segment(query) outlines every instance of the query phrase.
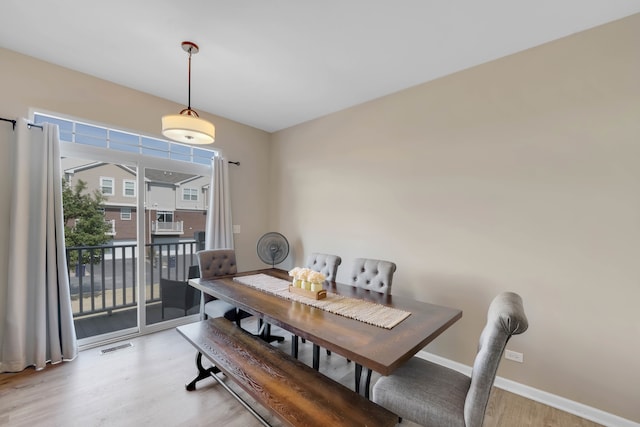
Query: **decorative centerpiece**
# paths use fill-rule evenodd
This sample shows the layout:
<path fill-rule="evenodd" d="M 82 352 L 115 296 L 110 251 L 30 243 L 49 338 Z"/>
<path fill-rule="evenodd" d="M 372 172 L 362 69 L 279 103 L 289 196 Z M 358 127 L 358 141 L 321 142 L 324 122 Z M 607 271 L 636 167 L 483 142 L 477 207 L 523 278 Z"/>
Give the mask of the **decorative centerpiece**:
<path fill-rule="evenodd" d="M 288 274 L 293 278 L 292 283 L 289 287 L 289 291 L 297 294 L 306 296 L 315 299 L 322 299 L 326 297 L 326 290 L 324 290 L 322 285 L 326 278 L 325 275 L 319 272 L 306 268 L 294 267 Z"/>

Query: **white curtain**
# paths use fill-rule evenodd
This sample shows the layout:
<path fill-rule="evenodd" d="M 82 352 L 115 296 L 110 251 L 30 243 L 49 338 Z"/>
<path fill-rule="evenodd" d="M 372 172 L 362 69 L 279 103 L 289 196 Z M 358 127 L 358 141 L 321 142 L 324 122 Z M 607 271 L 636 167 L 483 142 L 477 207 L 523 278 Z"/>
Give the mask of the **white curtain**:
<path fill-rule="evenodd" d="M 221 157 L 217 156 L 212 159 L 212 171 L 210 189 L 210 194 L 206 228 L 205 249 L 234 249 L 231 210 L 228 171 L 228 161 Z"/>
<path fill-rule="evenodd" d="M 0 347 L 0 372 L 16 372 L 30 366 L 43 370 L 47 362 L 56 363 L 75 358 L 78 351 L 72 313 L 64 241 L 59 132 L 57 125 L 43 124 L 43 130 L 36 128 L 29 129 L 23 119 L 17 123 L 14 139 L 13 173 L 11 187 L 11 212 L 9 220 L 8 265 L 6 286 L 4 306 L 0 313 L 4 315 Z"/>

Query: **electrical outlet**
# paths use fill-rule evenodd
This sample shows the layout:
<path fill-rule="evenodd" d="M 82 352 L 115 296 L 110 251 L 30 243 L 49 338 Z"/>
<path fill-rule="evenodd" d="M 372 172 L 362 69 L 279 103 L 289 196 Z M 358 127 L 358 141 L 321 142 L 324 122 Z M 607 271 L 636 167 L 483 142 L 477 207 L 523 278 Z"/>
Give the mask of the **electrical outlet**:
<path fill-rule="evenodd" d="M 510 350 L 505 350 L 505 359 L 521 363 L 523 363 L 523 353 L 518 352 Z"/>
<path fill-rule="evenodd" d="M 233 225 L 233 234 L 239 234 L 241 231 L 241 226 L 239 225 Z"/>

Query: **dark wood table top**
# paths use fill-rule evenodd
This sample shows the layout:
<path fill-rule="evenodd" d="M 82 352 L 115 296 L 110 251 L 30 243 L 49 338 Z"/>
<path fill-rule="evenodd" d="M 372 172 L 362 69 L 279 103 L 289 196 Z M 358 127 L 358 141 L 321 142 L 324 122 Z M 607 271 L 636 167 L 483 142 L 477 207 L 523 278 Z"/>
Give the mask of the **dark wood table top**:
<path fill-rule="evenodd" d="M 287 271 L 276 269 L 266 269 L 240 273 L 234 276 L 223 276 L 212 279 L 190 279 L 189 284 L 205 293 L 226 301 L 245 311 L 254 314 L 270 324 L 275 325 L 384 375 L 388 375 L 432 341 L 454 323 L 462 317 L 462 310 L 417 301 L 393 295 L 388 296 L 343 284 L 325 282 L 325 289 L 331 292 L 349 297 L 366 300 L 411 312 L 410 316 L 391 329 L 382 328 L 306 305 L 302 303 L 285 299 L 236 282 L 233 277 L 262 273 L 290 281 Z"/>

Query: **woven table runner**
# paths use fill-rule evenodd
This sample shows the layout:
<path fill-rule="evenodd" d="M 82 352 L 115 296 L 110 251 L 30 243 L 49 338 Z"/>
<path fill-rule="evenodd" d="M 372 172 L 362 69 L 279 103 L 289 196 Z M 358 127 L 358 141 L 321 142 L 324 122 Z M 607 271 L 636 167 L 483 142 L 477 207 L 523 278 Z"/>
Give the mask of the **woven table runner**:
<path fill-rule="evenodd" d="M 258 274 L 239 277 L 235 277 L 234 281 L 286 299 L 300 302 L 323 310 L 387 329 L 391 329 L 408 317 L 412 313 L 368 301 L 347 297 L 328 292 L 326 298 L 318 300 L 290 292 L 288 287 L 292 282 L 263 274 Z"/>

